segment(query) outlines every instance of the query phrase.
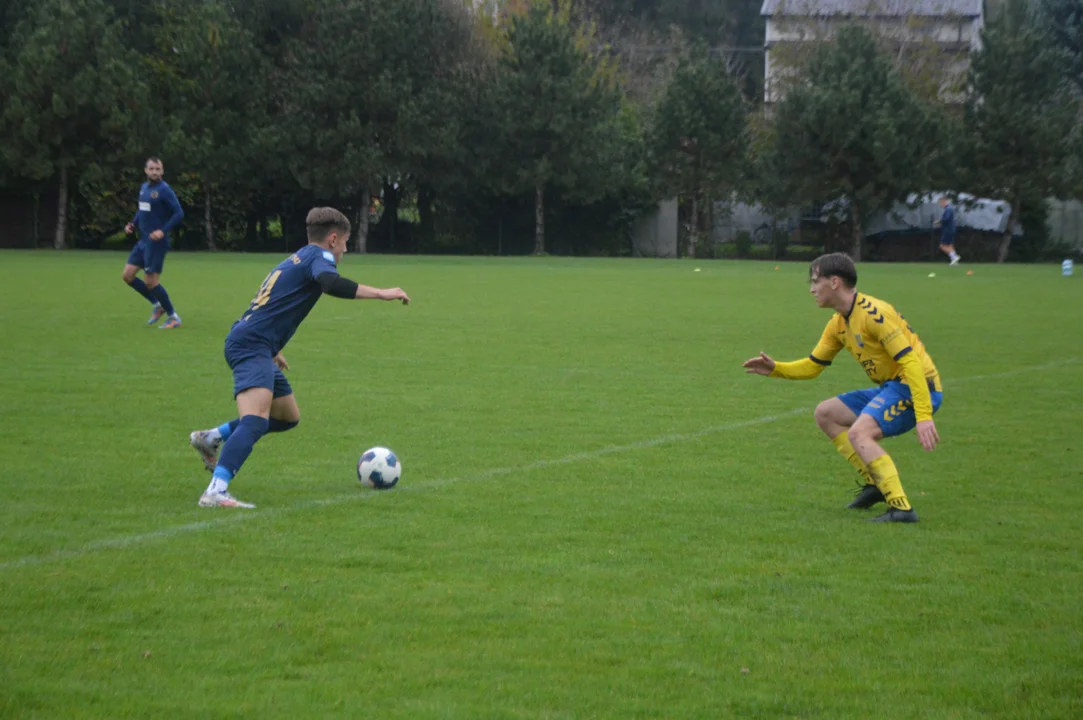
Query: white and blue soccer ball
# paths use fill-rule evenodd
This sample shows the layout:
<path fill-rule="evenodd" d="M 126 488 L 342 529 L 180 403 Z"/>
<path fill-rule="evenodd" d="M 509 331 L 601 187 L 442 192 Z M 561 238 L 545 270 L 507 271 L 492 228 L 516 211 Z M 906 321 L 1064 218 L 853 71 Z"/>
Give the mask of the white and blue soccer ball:
<path fill-rule="evenodd" d="M 358 478 L 362 485 L 381 490 L 391 489 L 397 484 L 401 476 L 402 468 L 401 462 L 394 452 L 384 447 L 374 447 L 362 453 L 357 468 Z"/>

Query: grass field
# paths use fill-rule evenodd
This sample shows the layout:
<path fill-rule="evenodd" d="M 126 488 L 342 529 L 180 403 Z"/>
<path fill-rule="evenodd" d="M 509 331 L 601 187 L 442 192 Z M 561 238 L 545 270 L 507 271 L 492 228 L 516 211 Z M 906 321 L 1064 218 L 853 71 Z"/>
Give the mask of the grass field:
<path fill-rule="evenodd" d="M 163 279 L 185 323 L 174 333 L 144 328 L 149 305 L 121 283 L 122 254 L 0 252 L 0 716 L 18 718 L 348 717 L 367 718 L 1083 718 L 1083 381 L 1083 278 L 1063 278 L 1055 266 L 973 266 L 974 275 L 940 265 L 862 266 L 860 288 L 895 304 L 920 333 L 945 378 L 939 450 L 925 454 L 913 434 L 887 442 L 922 521 L 916 526 L 869 525 L 866 513 L 843 510 L 855 486 L 851 471 L 815 426 L 810 411 L 820 399 L 867 384 L 858 365 L 844 355 L 816 382 L 792 383 L 743 375 L 739 363 L 762 349 L 782 360 L 807 356 L 829 316 L 807 295 L 807 266 L 729 262 L 346 257 L 342 272 L 364 283 L 406 288 L 414 305 L 322 299 L 285 352 L 304 420 L 294 432 L 265 437 L 231 488 L 257 511 L 201 510 L 195 504 L 208 479 L 186 436 L 235 417 L 222 339 L 279 256 L 170 255 Z M 404 459 L 399 487 L 384 493 L 360 489 L 353 468 L 362 449 L 386 443 Z"/>

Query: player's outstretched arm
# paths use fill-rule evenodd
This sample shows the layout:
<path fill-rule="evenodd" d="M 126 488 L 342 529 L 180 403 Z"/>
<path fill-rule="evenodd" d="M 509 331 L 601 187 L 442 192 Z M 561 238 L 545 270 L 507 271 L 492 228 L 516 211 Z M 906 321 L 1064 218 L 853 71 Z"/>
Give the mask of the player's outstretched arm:
<path fill-rule="evenodd" d="M 316 280 L 320 285 L 323 292 L 332 296 L 344 299 L 378 299 L 387 301 L 394 300 L 401 300 L 404 305 L 409 305 L 410 299 L 407 294 L 399 288 L 381 289 L 359 284 L 341 276 L 334 272 L 327 271 L 317 275 Z"/>
<path fill-rule="evenodd" d="M 743 365 L 746 373 L 793 380 L 802 380 L 816 378 L 829 363 L 815 361 L 813 357 L 787 362 L 777 362 L 761 351 L 759 357 L 749 359 Z"/>
<path fill-rule="evenodd" d="M 404 305 L 409 305 L 410 299 L 406 293 L 400 288 L 380 289 L 358 284 L 355 296 L 356 299 L 377 299 L 386 301 L 401 300 Z"/>
<path fill-rule="evenodd" d="M 761 351 L 759 358 L 753 358 L 743 363 L 747 372 L 777 378 L 792 380 L 806 380 L 818 377 L 825 367 L 829 366 L 834 358 L 843 347 L 839 337 L 837 315 L 827 324 L 817 345 L 808 357 L 793 361 L 776 361 Z"/>
<path fill-rule="evenodd" d="M 752 358 L 742 363 L 746 373 L 751 374 L 758 374 L 769 377 L 776 367 L 776 362 L 769 356 L 765 353 L 761 351 L 758 357 Z"/>

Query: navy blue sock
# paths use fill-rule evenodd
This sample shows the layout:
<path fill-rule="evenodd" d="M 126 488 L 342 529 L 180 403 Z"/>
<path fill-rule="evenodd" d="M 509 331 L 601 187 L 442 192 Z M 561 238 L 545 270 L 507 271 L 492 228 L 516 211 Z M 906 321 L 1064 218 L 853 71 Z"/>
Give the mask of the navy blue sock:
<path fill-rule="evenodd" d="M 170 315 L 176 314 L 168 294 L 163 286 L 159 284 L 154 289 L 150 291 L 166 312 Z"/>
<path fill-rule="evenodd" d="M 298 422 L 294 422 L 281 420 L 272 417 L 269 421 L 269 433 L 284 432 L 290 430 L 298 425 Z"/>
<path fill-rule="evenodd" d="M 254 446 L 264 434 L 268 432 L 269 423 L 267 419 L 254 415 L 243 416 L 222 449 L 219 458 L 215 474 L 218 475 L 218 467 L 227 470 L 231 477 L 235 475 L 250 455 Z"/>
<path fill-rule="evenodd" d="M 223 441 L 227 441 L 232 434 L 236 429 L 240 423 L 240 419 L 234 419 L 218 427 L 218 430 Z"/>
<path fill-rule="evenodd" d="M 160 302 L 155 298 L 153 293 L 140 278 L 135 277 L 127 284 L 153 304 Z"/>

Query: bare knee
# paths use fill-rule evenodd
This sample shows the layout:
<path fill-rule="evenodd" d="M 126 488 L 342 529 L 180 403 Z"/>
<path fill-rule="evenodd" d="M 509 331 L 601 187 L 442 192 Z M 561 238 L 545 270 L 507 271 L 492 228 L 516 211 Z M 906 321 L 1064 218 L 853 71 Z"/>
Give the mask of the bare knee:
<path fill-rule="evenodd" d="M 814 411 L 814 418 L 818 426 L 822 430 L 827 431 L 836 424 L 832 419 L 830 401 L 824 401 L 817 405 Z"/>
<path fill-rule="evenodd" d="M 159 280 L 157 275 L 145 275 L 144 281 L 148 289 L 152 290 L 159 285 Z"/>
<path fill-rule="evenodd" d="M 130 285 L 135 278 L 136 274 L 136 269 L 134 268 L 125 267 L 125 268 L 122 272 L 122 279 L 124 283 Z"/>
<path fill-rule="evenodd" d="M 835 397 L 822 402 L 815 408 L 814 418 L 818 426 L 828 437 L 833 438 L 845 431 L 854 421 L 853 413 Z"/>
<path fill-rule="evenodd" d="M 857 448 L 877 442 L 882 436 L 879 426 L 869 415 L 863 415 L 848 429 L 847 434 L 852 446 Z"/>

